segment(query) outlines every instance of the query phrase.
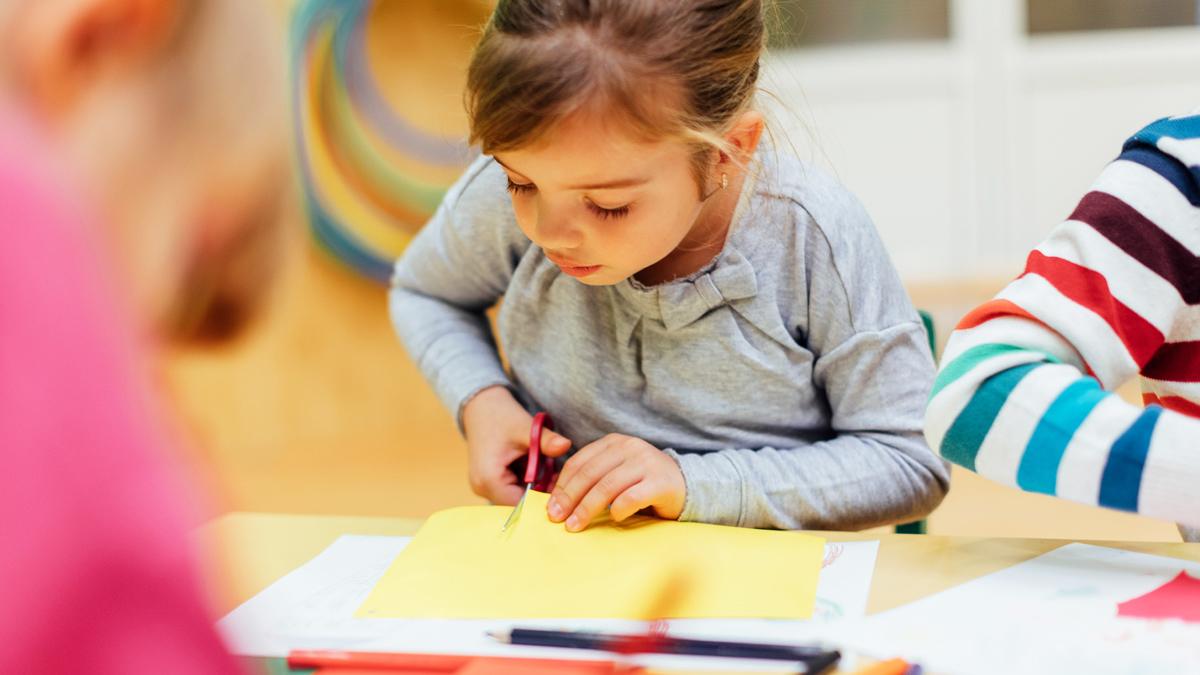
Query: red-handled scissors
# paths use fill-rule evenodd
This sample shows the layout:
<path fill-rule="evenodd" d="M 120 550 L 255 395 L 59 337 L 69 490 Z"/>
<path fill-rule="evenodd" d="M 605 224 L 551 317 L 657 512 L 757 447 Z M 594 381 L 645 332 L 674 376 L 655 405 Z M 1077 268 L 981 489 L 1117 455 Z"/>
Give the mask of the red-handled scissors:
<path fill-rule="evenodd" d="M 545 412 L 538 412 L 532 420 L 530 440 L 524 476 L 525 489 L 521 498 L 513 509 L 503 526 L 502 531 L 507 530 L 518 518 L 527 494 L 531 490 L 535 489 L 542 492 L 549 492 L 552 488 L 557 477 L 557 468 L 554 459 L 549 457 L 543 457 L 541 451 L 541 441 L 543 429 L 554 429 L 553 422 Z"/>

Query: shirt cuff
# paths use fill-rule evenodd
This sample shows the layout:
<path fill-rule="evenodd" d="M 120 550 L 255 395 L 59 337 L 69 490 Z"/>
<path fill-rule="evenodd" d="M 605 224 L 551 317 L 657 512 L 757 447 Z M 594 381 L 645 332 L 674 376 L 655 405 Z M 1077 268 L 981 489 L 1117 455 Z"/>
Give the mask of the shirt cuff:
<path fill-rule="evenodd" d="M 465 407 L 475 396 L 486 389 L 496 386 L 501 386 L 507 388 L 510 392 L 514 389 L 507 378 L 486 380 L 481 383 L 472 385 L 467 389 L 465 394 L 457 398 L 458 403 L 453 405 L 448 404 L 447 407 L 454 412 L 454 416 L 457 427 L 460 433 L 465 435 L 462 418 Z"/>
<path fill-rule="evenodd" d="M 679 453 L 670 448 L 663 450 L 679 464 L 685 481 L 685 502 L 678 520 L 735 526 L 740 525 L 743 511 L 743 494 L 744 484 L 737 466 L 725 453 Z"/>

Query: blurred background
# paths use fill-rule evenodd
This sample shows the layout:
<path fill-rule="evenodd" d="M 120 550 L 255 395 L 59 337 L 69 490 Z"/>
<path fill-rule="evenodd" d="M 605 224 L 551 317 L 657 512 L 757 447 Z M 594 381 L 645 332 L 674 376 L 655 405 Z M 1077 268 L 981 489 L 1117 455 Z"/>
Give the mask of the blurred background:
<path fill-rule="evenodd" d="M 421 516 L 446 506 L 478 502 L 467 487 L 465 443 L 391 332 L 385 302 L 387 269 L 470 158 L 461 95 L 470 49 L 491 8 L 488 0 L 264 0 L 272 3 L 289 32 L 291 129 L 303 197 L 289 212 L 282 273 L 264 317 L 239 342 L 219 348 L 180 348 L 167 354 L 164 373 L 196 452 L 196 464 L 223 510 Z M 778 0 L 763 87 L 771 121 L 805 158 L 827 165 L 866 203 L 918 306 L 933 313 L 942 340 L 960 316 L 1020 272 L 1026 252 L 1066 215 L 1128 135 L 1154 119 L 1200 107 L 1200 4 L 1195 0 Z M 949 498 L 930 520 L 930 532 L 941 534 L 1178 541 L 1173 525 L 1023 494 L 957 471 Z"/>

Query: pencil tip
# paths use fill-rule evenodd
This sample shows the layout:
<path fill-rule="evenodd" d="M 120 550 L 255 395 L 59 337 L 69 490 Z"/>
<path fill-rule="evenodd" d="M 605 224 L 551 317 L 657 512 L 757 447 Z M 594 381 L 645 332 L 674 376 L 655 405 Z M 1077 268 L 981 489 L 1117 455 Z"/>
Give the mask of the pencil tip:
<path fill-rule="evenodd" d="M 493 630 L 486 632 L 486 635 L 494 640 L 504 643 L 510 643 L 511 631 L 505 630 Z"/>

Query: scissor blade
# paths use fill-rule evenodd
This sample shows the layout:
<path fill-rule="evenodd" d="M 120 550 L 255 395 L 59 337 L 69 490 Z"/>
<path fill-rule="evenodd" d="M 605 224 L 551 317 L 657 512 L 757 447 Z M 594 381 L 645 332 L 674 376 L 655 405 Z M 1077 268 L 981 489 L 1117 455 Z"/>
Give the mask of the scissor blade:
<path fill-rule="evenodd" d="M 527 494 L 528 494 L 532 487 L 532 484 L 527 484 L 521 498 L 511 511 L 502 528 L 502 532 L 507 531 L 507 529 L 518 521 L 521 510 Z"/>

